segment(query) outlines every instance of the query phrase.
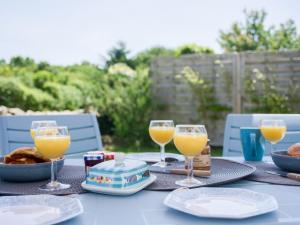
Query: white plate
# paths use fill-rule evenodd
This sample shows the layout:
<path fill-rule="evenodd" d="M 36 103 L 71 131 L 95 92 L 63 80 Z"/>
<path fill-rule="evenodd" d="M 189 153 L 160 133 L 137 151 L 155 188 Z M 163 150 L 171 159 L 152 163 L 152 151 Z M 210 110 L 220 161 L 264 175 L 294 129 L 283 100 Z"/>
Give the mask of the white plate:
<path fill-rule="evenodd" d="M 23 196 L 10 196 L 0 197 L 0 212 L 1 224 L 20 225 L 43 225 L 54 224 L 62 222 L 77 216 L 83 212 L 83 208 L 80 201 L 78 199 L 64 196 L 42 195 L 27 195 Z"/>
<path fill-rule="evenodd" d="M 145 181 L 136 185 L 134 185 L 128 188 L 119 188 L 101 187 L 93 185 L 86 184 L 86 181 L 85 181 L 81 184 L 82 188 L 90 191 L 103 194 L 116 195 L 122 195 L 126 196 L 127 195 L 131 195 L 143 189 L 152 183 L 156 180 L 156 176 L 152 174 L 150 174 L 150 178 Z"/>
<path fill-rule="evenodd" d="M 194 189 L 180 188 L 168 194 L 164 201 L 164 204 L 169 207 L 186 213 L 201 217 L 220 218 L 237 219 L 241 219 L 263 214 L 274 211 L 278 209 L 278 204 L 276 200 L 273 196 L 244 189 L 234 188 L 200 188 Z"/>
<path fill-rule="evenodd" d="M 147 152 L 145 153 L 131 153 L 126 155 L 126 158 L 131 159 L 135 159 L 153 163 L 161 161 L 160 160 L 160 153 L 158 152 Z M 182 155 L 173 153 L 165 153 L 165 156 L 166 158 L 169 157 L 177 159 L 179 161 L 184 161 L 185 159 L 186 158 Z"/>

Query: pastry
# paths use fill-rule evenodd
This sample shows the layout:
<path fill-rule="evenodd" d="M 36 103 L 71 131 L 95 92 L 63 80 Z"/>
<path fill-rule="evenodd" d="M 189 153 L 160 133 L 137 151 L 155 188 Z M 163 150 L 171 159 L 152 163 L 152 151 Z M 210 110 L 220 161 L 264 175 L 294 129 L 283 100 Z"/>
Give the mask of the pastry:
<path fill-rule="evenodd" d="M 294 157 L 300 157 L 300 143 L 295 143 L 297 144 L 294 144 L 288 148 L 288 155 Z"/>
<path fill-rule="evenodd" d="M 35 148 L 29 147 L 21 147 L 14 150 L 9 154 L 4 157 L 4 163 L 9 164 L 30 164 L 47 162 L 51 161 L 49 159 L 42 156 Z"/>

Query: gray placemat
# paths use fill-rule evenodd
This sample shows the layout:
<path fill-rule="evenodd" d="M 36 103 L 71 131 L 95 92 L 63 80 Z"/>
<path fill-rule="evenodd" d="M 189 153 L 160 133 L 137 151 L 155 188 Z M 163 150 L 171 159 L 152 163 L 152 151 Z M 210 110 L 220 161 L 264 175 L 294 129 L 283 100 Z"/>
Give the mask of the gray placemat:
<path fill-rule="evenodd" d="M 282 185 L 289 185 L 300 186 L 300 182 L 298 181 L 292 180 L 292 179 L 279 176 L 271 174 L 266 173 L 265 171 L 275 171 L 273 172 L 280 171 L 284 171 L 282 170 L 272 163 L 258 162 L 246 162 L 256 167 L 257 169 L 253 174 L 245 178 L 248 180 L 260 182 L 267 183 Z"/>
<path fill-rule="evenodd" d="M 236 162 L 224 159 L 216 158 L 212 158 L 212 174 L 209 178 L 194 177 L 204 183 L 195 187 L 210 186 L 214 186 L 231 182 L 235 181 L 251 174 L 255 171 L 255 167 L 250 165 Z M 176 185 L 174 181 L 180 180 L 186 178 L 186 175 L 180 175 L 160 173 L 154 173 L 157 177 L 156 181 L 145 189 L 150 190 L 173 190 L 178 188 L 181 186 Z M 177 163 L 176 167 L 179 167 L 183 168 L 183 162 L 181 163 Z M 174 168 L 174 166 L 171 167 Z"/>
<path fill-rule="evenodd" d="M 63 190 L 50 192 L 39 190 L 39 186 L 49 182 L 49 180 L 34 182 L 17 182 L 19 183 L 13 182 L 7 182 L 0 180 L 0 195 L 23 195 L 46 194 L 64 195 L 73 194 L 77 194 L 85 192 L 81 187 L 81 183 L 85 178 L 85 172 L 83 166 L 67 166 L 66 164 L 58 174 L 58 181 L 64 183 L 71 184 L 70 188 Z"/>

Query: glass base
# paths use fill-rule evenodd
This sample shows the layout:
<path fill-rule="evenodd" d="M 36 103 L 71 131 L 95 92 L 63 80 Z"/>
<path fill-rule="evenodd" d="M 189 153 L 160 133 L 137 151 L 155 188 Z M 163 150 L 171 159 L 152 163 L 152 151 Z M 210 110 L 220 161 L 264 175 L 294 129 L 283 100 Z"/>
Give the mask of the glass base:
<path fill-rule="evenodd" d="M 151 166 L 155 166 L 163 168 L 167 166 L 167 163 L 165 162 L 158 162 L 154 164 Z"/>
<path fill-rule="evenodd" d="M 47 191 L 54 191 L 66 189 L 70 188 L 72 186 L 69 184 L 65 184 L 55 181 L 56 182 L 51 182 L 47 184 L 45 184 L 39 187 L 40 190 Z"/>
<path fill-rule="evenodd" d="M 183 187 L 192 187 L 197 186 L 202 184 L 204 183 L 194 178 L 185 178 L 187 179 L 180 180 L 175 182 L 175 184 L 176 184 Z"/>

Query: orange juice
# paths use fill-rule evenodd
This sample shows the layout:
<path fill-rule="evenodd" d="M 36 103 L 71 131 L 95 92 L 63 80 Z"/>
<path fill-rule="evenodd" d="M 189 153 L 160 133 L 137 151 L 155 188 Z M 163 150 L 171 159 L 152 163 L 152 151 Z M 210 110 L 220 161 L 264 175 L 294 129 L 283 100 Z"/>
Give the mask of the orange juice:
<path fill-rule="evenodd" d="M 32 139 L 34 139 L 36 134 L 36 130 L 35 129 L 31 129 L 30 131 Z"/>
<path fill-rule="evenodd" d="M 40 136 L 36 137 L 35 138 L 35 144 L 39 152 L 44 156 L 50 159 L 56 159 L 62 156 L 68 148 L 70 144 L 70 136 Z"/>
<path fill-rule="evenodd" d="M 260 128 L 261 132 L 266 140 L 270 141 L 272 143 L 276 143 L 281 140 L 284 136 L 286 131 L 286 127 L 284 126 L 261 126 Z"/>
<path fill-rule="evenodd" d="M 175 135 L 174 136 L 174 143 L 176 147 L 183 155 L 188 156 L 195 156 L 202 152 L 207 143 L 208 139 L 207 134 L 177 134 Z"/>
<path fill-rule="evenodd" d="M 173 137 L 174 133 L 174 127 L 150 127 L 149 130 L 150 135 L 153 141 L 157 143 L 158 144 L 165 144 L 171 141 Z"/>

